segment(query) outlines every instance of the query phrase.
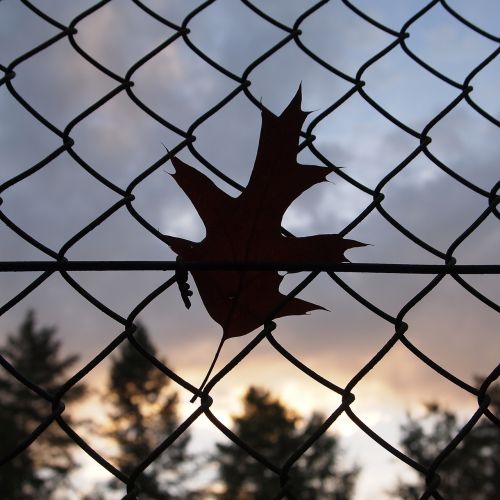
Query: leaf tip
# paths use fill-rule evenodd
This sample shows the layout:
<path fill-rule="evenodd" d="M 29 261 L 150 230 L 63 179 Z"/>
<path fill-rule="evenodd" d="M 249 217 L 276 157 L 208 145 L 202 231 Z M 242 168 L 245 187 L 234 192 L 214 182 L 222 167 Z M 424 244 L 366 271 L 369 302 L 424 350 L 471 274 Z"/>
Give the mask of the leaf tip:
<path fill-rule="evenodd" d="M 185 169 L 188 165 L 184 162 L 175 156 L 171 156 L 171 162 L 174 169 L 174 172 L 170 174 L 175 178 L 176 174 L 178 174 L 180 170 Z"/>
<path fill-rule="evenodd" d="M 307 114 L 307 112 L 304 112 L 301 107 L 302 105 L 302 82 L 300 82 L 299 86 L 294 96 L 287 107 L 287 110 L 291 108 L 301 112 Z"/>

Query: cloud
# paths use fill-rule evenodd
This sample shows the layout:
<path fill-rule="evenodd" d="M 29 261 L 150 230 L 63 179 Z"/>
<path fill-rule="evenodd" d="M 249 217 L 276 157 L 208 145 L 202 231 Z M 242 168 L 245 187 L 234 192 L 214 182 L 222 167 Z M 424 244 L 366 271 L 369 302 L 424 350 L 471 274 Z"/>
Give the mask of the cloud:
<path fill-rule="evenodd" d="M 48 167 L 6 192 L 4 208 L 27 232 L 32 233 L 55 250 L 118 198 L 81 170 L 66 154 Z M 164 153 L 160 144 L 166 140 L 170 148 L 181 140 L 142 112 L 122 93 L 77 125 L 74 130 L 75 150 L 101 173 L 123 187 Z M 415 144 L 355 97 L 318 126 L 319 147 L 329 159 L 346 167 L 347 174 L 373 187 Z M 227 81 L 178 41 L 136 72 L 134 92 L 174 124 L 186 126 L 228 91 Z M 449 194 L 443 207 L 443 194 L 449 192 L 450 179 L 433 166 L 417 160 L 387 186 L 384 205 L 395 218 L 424 233 L 424 239 L 450 241 L 473 220 L 481 207 L 465 193 L 456 205 Z M 110 82 L 62 41 L 20 66 L 19 78 L 12 81 L 22 94 L 61 125 L 110 88 Z M 134 8 L 111 6 L 82 21 L 77 40 L 88 50 L 121 71 L 163 38 L 160 26 Z M 249 174 L 258 137 L 259 116 L 244 97 L 238 97 L 198 129 L 195 147 L 217 167 L 244 185 Z M 290 44 L 250 75 L 256 88 L 262 90 L 264 102 L 278 114 L 303 75 L 305 105 L 327 106 L 338 95 L 339 83 Z M 251 17 L 256 38 L 255 55 L 275 42 L 268 25 L 240 7 L 228 9 L 207 9 L 193 24 L 193 38 L 206 45 L 220 63 L 237 68 L 250 57 L 250 40 L 238 30 Z M 365 207 L 371 199 L 334 175 L 332 182 L 311 191 L 293 205 L 285 218 L 297 232 L 337 232 Z M 71 256 L 121 259 L 127 255 L 165 257 L 172 253 L 144 232 L 122 208 L 103 227 L 84 238 L 71 252 Z M 200 233 L 199 222 L 186 198 L 160 170 L 138 186 L 135 204 L 146 219 L 163 231 Z M 14 120 L 0 129 L 3 144 L 9 145 L 5 164 L 25 168 L 54 145 L 54 136 L 42 131 L 4 92 L 1 104 Z M 476 138 L 474 153 L 461 135 L 469 122 L 458 113 L 430 149 L 451 151 L 459 169 L 466 170 L 481 150 L 482 161 L 473 172 L 474 179 L 490 179 L 497 143 L 486 126 L 484 139 Z M 356 260 L 370 260 L 373 254 L 388 262 L 420 259 L 423 253 L 374 214 L 352 233 L 354 237 L 373 243 L 375 248 L 356 252 Z M 320 52 L 336 46 L 331 56 L 351 60 L 355 50 L 373 50 L 368 41 L 356 45 L 352 26 L 343 22 L 326 38 L 317 35 L 319 29 L 334 12 L 327 11 L 323 19 L 319 12 L 303 25 L 307 40 Z M 8 256 L 27 245 L 19 239 L 10 239 Z M 109 31 L 101 29 L 112 14 L 122 20 Z M 389 83 L 399 89 L 408 83 L 404 72 Z M 215 39 L 212 19 L 225 28 Z M 137 298 L 126 285 L 122 290 L 123 297 Z M 345 124 L 343 134 L 336 134 L 334 123 Z M 475 246 L 488 255 L 488 251 L 479 239 Z M 35 23 L 32 31 L 43 30 L 45 23 Z M 372 294 L 368 281 L 357 283 Z M 47 66 L 51 69 L 41 81 L 39 76 Z M 27 206 L 26 199 L 37 199 L 36 205 Z M 333 43 L 346 37 L 348 44 Z M 379 86 L 387 82 L 379 74 Z M 358 100 L 359 105 L 344 113 Z M 159 27 L 151 32 L 149 24 Z M 378 36 L 375 29 L 366 32 Z"/>
<path fill-rule="evenodd" d="M 5 195 L 4 209 L 27 230 L 55 249 L 116 200 L 116 196 L 82 171 L 66 154 L 58 160 L 13 189 Z M 139 109 L 122 93 L 77 125 L 72 134 L 76 141 L 75 150 L 95 168 L 122 187 L 162 154 L 161 142 L 167 140 L 170 148 L 181 138 L 167 131 Z M 372 186 L 414 147 L 414 142 L 375 114 L 363 101 L 354 98 L 318 126 L 319 146 L 327 157 L 347 168 L 347 174 Z M 207 108 L 207 100 L 213 103 L 227 91 L 227 81 L 178 41 L 137 71 L 134 92 L 174 123 L 185 126 Z M 447 194 L 447 204 L 442 207 L 443 193 L 449 192 L 450 179 L 431 165 L 417 160 L 387 186 L 387 198 L 384 205 L 395 218 L 416 229 L 425 229 L 424 239 L 432 242 L 436 237 L 449 242 L 473 219 L 479 207 L 472 211 L 467 192 L 456 207 Z M 40 74 L 43 64 L 51 65 L 50 82 L 61 80 L 61 85 L 46 84 L 33 77 L 13 81 L 14 85 L 22 84 L 23 95 L 48 110 L 51 117 L 62 124 L 69 118 L 68 108 L 83 109 L 82 103 L 75 107 L 75 94 L 91 83 L 93 98 L 86 89 L 86 105 L 109 88 L 109 83 L 96 87 L 93 81 L 109 81 L 75 54 L 64 41 L 22 65 L 27 76 Z M 244 184 L 249 175 L 257 140 L 259 117 L 244 97 L 239 97 L 198 128 L 196 147 L 221 170 Z M 150 17 L 138 15 L 137 8 L 110 6 L 82 21 L 77 39 L 91 54 L 98 54 L 104 64 L 113 63 L 122 71 L 141 54 L 152 48 L 163 37 L 161 30 L 149 30 Z M 323 71 L 290 45 L 281 50 L 251 76 L 256 87 L 264 92 L 264 102 L 278 113 L 296 87 L 300 74 L 308 75 L 303 86 L 305 103 L 327 106 L 337 91 L 322 75 Z M 269 26 L 243 8 L 219 9 L 207 9 L 193 24 L 193 39 L 205 44 L 221 64 L 236 67 L 251 56 L 249 41 L 239 30 L 251 16 L 253 32 L 258 33 L 254 56 L 274 43 Z M 371 199 L 333 175 L 331 184 L 326 184 L 306 194 L 291 207 L 285 219 L 295 229 L 303 233 L 336 232 L 366 206 Z M 84 238 L 70 253 L 74 257 L 124 259 L 126 255 L 166 257 L 172 254 L 143 230 L 122 209 L 99 229 Z M 137 187 L 136 205 L 143 216 L 161 230 L 202 235 L 199 220 L 185 197 L 160 170 Z M 374 253 L 386 262 L 419 260 L 423 253 L 374 214 L 352 236 L 375 244 Z M 373 50 L 368 42 L 333 43 L 353 36 L 351 24 L 341 22 L 331 35 L 335 40 L 314 35 L 333 11 L 322 17 L 319 12 L 303 25 L 307 39 L 318 52 L 335 45 L 334 57 L 352 60 L 353 50 Z M 436 146 L 438 153 L 451 150 L 461 169 L 475 158 L 461 135 L 470 120 L 459 113 L 444 129 Z M 474 178 L 484 178 L 491 173 L 496 144 L 489 129 L 485 127 L 486 136 L 475 145 L 485 159 L 474 171 Z M 7 164 L 27 166 L 25 136 L 18 136 L 17 127 L 4 127 L 0 129 L 6 145 L 20 144 Z M 54 138 L 36 126 L 30 134 L 33 149 L 38 151 L 54 143 Z M 377 288 L 371 279 L 355 281 L 370 296 Z M 138 299 L 130 286 L 122 287 L 123 303 Z M 101 29 L 112 14 L 122 19 L 109 31 Z M 33 123 L 18 106 L 12 117 Z M 370 260 L 373 251 L 356 252 L 356 259 Z M 215 39 L 212 19 L 225 28 Z M 344 124 L 345 131 L 339 136 L 332 127 L 334 123 Z M 34 212 L 23 200 L 36 198 L 38 202 Z M 6 95 L 1 105 L 16 108 L 10 96 Z M 117 281 L 109 275 L 104 281 L 94 276 L 103 285 Z M 404 73 L 392 85 L 405 86 Z M 377 31 L 368 29 L 367 33 L 377 36 Z M 360 105 L 347 112 L 357 100 Z M 479 240 L 475 247 L 485 250 Z M 428 216 L 442 213 L 444 218 Z M 326 284 L 318 293 L 326 293 Z"/>

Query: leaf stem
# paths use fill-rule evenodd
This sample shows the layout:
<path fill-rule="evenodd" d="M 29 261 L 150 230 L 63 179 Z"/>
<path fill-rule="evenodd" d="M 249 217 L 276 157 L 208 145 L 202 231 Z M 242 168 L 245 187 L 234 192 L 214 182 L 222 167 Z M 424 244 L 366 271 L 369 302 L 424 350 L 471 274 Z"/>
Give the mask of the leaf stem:
<path fill-rule="evenodd" d="M 199 388 L 200 393 L 202 391 L 210 376 L 214 368 L 220 354 L 223 345 L 226 337 L 222 337 L 215 354 L 209 369 L 202 383 Z M 191 403 L 195 403 L 197 396 L 198 398 L 198 394 L 194 394 L 190 401 Z"/>

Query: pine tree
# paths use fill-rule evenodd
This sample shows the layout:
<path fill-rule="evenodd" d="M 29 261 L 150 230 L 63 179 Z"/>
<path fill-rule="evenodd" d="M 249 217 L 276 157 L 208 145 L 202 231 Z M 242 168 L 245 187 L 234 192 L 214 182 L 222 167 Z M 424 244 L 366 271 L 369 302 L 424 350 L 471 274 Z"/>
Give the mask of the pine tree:
<path fill-rule="evenodd" d="M 305 424 L 300 426 L 301 418 L 268 392 L 260 388 L 250 387 L 243 400 L 244 406 L 242 415 L 233 417 L 233 433 L 275 465 L 281 466 L 300 444 L 321 425 L 323 418 L 320 414 L 313 414 Z M 290 474 L 290 490 L 294 498 L 305 500 L 346 500 L 351 498 L 358 469 L 340 471 L 338 466 L 339 450 L 337 439 L 329 434 L 324 434 L 298 461 L 293 467 Z M 275 497 L 280 488 L 278 476 L 252 457 L 245 451 L 234 443 L 219 445 L 213 461 L 219 466 L 219 478 L 224 491 L 217 496 L 222 500 L 268 500 Z"/>
<path fill-rule="evenodd" d="M 500 427 L 483 416 L 469 434 L 462 440 L 458 446 L 440 465 L 437 471 L 441 478 L 438 491 L 445 498 L 462 498 L 470 500 L 497 500 L 500 489 Z M 462 426 L 454 413 L 443 409 L 433 403 L 428 405 L 426 415 L 420 419 L 409 417 L 407 422 L 401 427 L 402 433 L 401 444 L 405 453 L 427 468 L 457 434 Z M 401 480 L 393 493 L 394 497 L 406 500 L 419 499 L 425 490 L 425 479 L 421 476 L 416 482 L 405 482 Z M 500 413 L 500 386 L 490 388 L 489 392 L 492 402 L 490 409 L 498 417 Z"/>
<path fill-rule="evenodd" d="M 69 485 L 69 475 L 77 466 L 72 453 L 73 442 L 56 423 L 52 423 L 26 450 L 0 467 L 1 498 L 25 500 L 39 498 L 50 499 L 59 488 Z M 50 393 L 55 393 L 68 377 L 68 372 L 78 359 L 77 355 L 61 356 L 61 343 L 57 338 L 57 330 L 53 327 L 36 328 L 35 313 L 30 311 L 20 326 L 16 334 L 10 334 L 0 351 L 16 370 L 29 380 Z M 51 403 L 34 393 L 4 369 L 0 367 L 0 455 L 5 456 L 17 447 L 52 412 Z M 66 393 L 63 399 L 67 407 L 71 403 L 81 399 L 85 393 L 85 387 L 81 384 Z M 76 425 L 67 411 L 62 415 L 70 425 Z"/>
<path fill-rule="evenodd" d="M 110 424 L 104 433 L 118 445 L 119 451 L 114 461 L 124 473 L 128 474 L 178 427 L 178 394 L 169 387 L 171 381 L 159 370 L 139 353 L 129 342 L 125 341 L 112 361 L 108 388 L 104 396 L 104 401 L 112 406 L 109 414 Z M 187 449 L 190 434 L 184 433 L 143 472 L 136 483 L 141 489 L 140 500 L 184 498 L 182 484 L 184 466 L 188 460 Z M 138 342 L 151 354 L 156 355 L 156 350 L 143 326 L 138 326 L 134 335 Z M 123 488 L 123 484 L 117 480 L 111 480 L 110 487 L 117 489 Z"/>

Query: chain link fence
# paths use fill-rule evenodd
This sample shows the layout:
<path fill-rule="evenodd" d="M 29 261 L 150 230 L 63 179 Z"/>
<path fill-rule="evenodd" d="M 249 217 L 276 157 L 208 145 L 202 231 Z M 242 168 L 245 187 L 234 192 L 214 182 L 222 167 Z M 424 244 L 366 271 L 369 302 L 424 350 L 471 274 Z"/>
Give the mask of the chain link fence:
<path fill-rule="evenodd" d="M 445 0 L 432 0 L 404 23 L 399 31 L 389 28 L 347 0 L 341 3 L 361 20 L 392 38 L 392 42 L 360 66 L 355 74 L 346 74 L 313 52 L 303 40 L 302 26 L 310 16 L 320 14 L 328 0 L 317 2 L 299 15 L 293 24 L 283 24 L 247 0 L 240 0 L 247 10 L 281 34 L 281 39 L 256 59 L 239 75 L 220 65 L 192 41 L 192 22 L 217 0 L 209 0 L 201 3 L 187 15 L 181 24 L 173 22 L 139 0 L 132 0 L 142 13 L 173 32 L 169 38 L 131 65 L 124 75 L 117 74 L 93 58 L 79 43 L 78 32 L 90 15 L 96 15 L 110 0 L 101 1 L 78 15 L 66 26 L 44 13 L 43 4 L 36 6 L 27 0 L 21 0 L 25 7 L 56 30 L 56 34 L 11 61 L 0 61 L 0 83 L 27 112 L 60 140 L 60 145 L 46 156 L 0 185 L 0 193 L 13 189 L 66 153 L 100 184 L 118 196 L 119 200 L 57 249 L 49 248 L 0 211 L 1 223 L 47 256 L 45 261 L 5 261 L 0 263 L 1 272 L 39 272 L 38 277 L 0 308 L 0 315 L 4 315 L 56 272 L 79 294 L 93 306 L 123 326 L 123 332 L 63 385 L 57 394 L 50 394 L 17 371 L 4 357 L 0 356 L 1 366 L 38 397 L 50 402 L 54 411 L 26 439 L 0 460 L 3 465 L 24 451 L 54 422 L 83 450 L 106 470 L 124 483 L 128 493 L 124 498 L 136 498 L 138 492 L 135 482 L 142 472 L 201 416 L 205 415 L 223 434 L 280 477 L 281 490 L 276 492 L 276 498 L 293 498 L 287 490 L 290 471 L 295 462 L 344 414 L 380 447 L 424 476 L 427 485 L 420 498 L 442 498 L 439 489 L 439 466 L 456 448 L 483 415 L 499 426 L 499 420 L 489 409 L 488 387 L 500 376 L 500 365 L 487 375 L 478 387 L 474 387 L 446 369 L 412 343 L 405 334 L 409 328 L 404 317 L 447 276 L 451 276 L 466 291 L 494 311 L 500 312 L 500 306 L 471 285 L 464 276 L 468 274 L 499 274 L 499 265 L 459 265 L 454 256 L 456 249 L 489 218 L 500 219 L 498 208 L 500 181 L 485 190 L 458 173 L 429 150 L 433 130 L 457 105 L 465 103 L 494 126 L 500 126 L 500 122 L 474 100 L 473 80 L 493 62 L 500 52 L 499 37 L 485 31 L 460 14 Z M 243 94 L 256 108 L 264 109 L 263 103 L 252 92 L 252 73 L 290 43 L 294 44 L 309 58 L 349 86 L 348 91 L 315 117 L 301 134 L 300 150 L 305 148 L 316 157 L 319 164 L 335 168 L 335 173 L 359 191 L 372 197 L 371 203 L 339 233 L 345 237 L 374 211 L 396 230 L 428 253 L 442 261 L 439 265 L 348 263 L 318 267 L 312 263 L 298 263 L 294 270 L 310 271 L 308 276 L 287 296 L 292 298 L 309 285 L 318 274 L 325 273 L 354 300 L 392 326 L 395 332 L 385 344 L 343 388 L 322 377 L 287 350 L 274 335 L 276 324 L 271 321 L 228 363 L 211 378 L 202 392 L 143 348 L 134 337 L 136 318 L 155 298 L 178 283 L 181 293 L 188 278 L 186 271 L 201 267 L 199 263 L 168 261 L 76 261 L 65 258 L 68 251 L 119 210 L 125 210 L 154 237 L 161 239 L 161 233 L 139 214 L 134 205 L 135 191 L 142 182 L 167 163 L 172 156 L 186 149 L 207 169 L 237 191 L 244 188 L 214 166 L 196 148 L 196 131 L 236 97 Z M 186 390 L 199 397 L 191 415 L 127 476 L 94 450 L 64 419 L 64 395 L 124 342 L 129 342 L 139 353 Z M 341 396 L 342 402 L 307 441 L 282 464 L 270 463 L 255 450 L 232 433 L 211 411 L 213 400 L 211 393 L 216 385 L 262 342 L 267 342 L 282 356 L 318 384 Z M 416 462 L 389 443 L 351 409 L 357 384 L 396 346 L 402 346 L 433 370 L 459 388 L 477 398 L 477 410 L 457 435 L 428 467 Z M 74 128 L 111 100 L 125 94 L 137 107 L 179 138 L 177 145 L 140 173 L 124 190 L 99 172 L 76 151 L 72 133 Z M 483 213 L 443 252 L 417 236 L 393 217 L 384 207 L 384 191 L 387 185 L 416 158 L 423 155 L 443 172 L 483 199 Z M 335 165 L 315 147 L 315 127 L 356 95 L 392 123 L 394 128 L 418 140 L 418 146 L 379 181 L 374 189 L 363 184 Z M 136 72 L 177 40 L 236 86 L 223 99 L 183 130 L 143 103 L 133 82 Z M 61 128 L 42 116 L 16 88 L 16 69 L 44 51 L 65 39 L 70 43 L 76 58 L 81 58 L 115 82 L 115 87 Z M 365 90 L 364 74 L 398 47 L 422 69 L 456 91 L 458 95 L 420 130 L 415 130 L 392 115 Z M 479 36 L 497 44 L 497 48 L 473 68 L 463 81 L 456 81 L 417 56 L 407 45 L 414 24 L 428 16 L 437 7 L 443 8 L 449 16 Z M 70 271 L 114 271 L 171 271 L 171 277 L 146 297 L 125 318 L 97 299 L 70 275 Z M 338 272 L 426 274 L 430 280 L 393 316 L 382 310 L 358 293 L 339 276 Z M 286 270 L 286 266 L 265 263 L 215 264 L 210 269 L 233 269 L 245 267 Z"/>

